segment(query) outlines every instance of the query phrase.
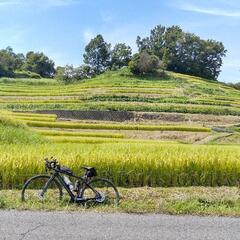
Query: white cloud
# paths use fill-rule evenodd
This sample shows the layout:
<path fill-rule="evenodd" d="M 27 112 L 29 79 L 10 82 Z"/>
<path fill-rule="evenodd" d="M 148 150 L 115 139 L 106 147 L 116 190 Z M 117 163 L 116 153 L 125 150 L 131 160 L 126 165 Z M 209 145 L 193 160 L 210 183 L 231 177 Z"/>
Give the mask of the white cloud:
<path fill-rule="evenodd" d="M 0 8 L 2 7 L 6 7 L 10 5 L 17 5 L 22 6 L 20 5 L 29 6 L 36 6 L 36 4 L 39 8 L 39 6 L 44 7 L 56 7 L 67 6 L 81 2 L 78 0 L 7 0 L 9 1 L 4 0 L 0 0 Z"/>
<path fill-rule="evenodd" d="M 59 5 L 59 7 L 62 6 L 66 6 L 74 4 L 79 2 L 80 1 L 70 0 L 43 0 L 40 2 L 45 2 L 49 7 L 51 6 L 55 7 L 54 6 L 58 7 Z"/>
<path fill-rule="evenodd" d="M 18 1 L 13 1 L 9 0 L 11 1 L 0 0 L 0 7 L 3 7 L 11 5 L 15 5 L 19 3 Z"/>
<path fill-rule="evenodd" d="M 218 16 L 231 17 L 240 17 L 240 10 L 228 10 L 217 8 L 208 8 L 200 7 L 190 4 L 186 4 L 179 7 L 182 10 L 194 12 L 201 13 L 205 14 Z"/>

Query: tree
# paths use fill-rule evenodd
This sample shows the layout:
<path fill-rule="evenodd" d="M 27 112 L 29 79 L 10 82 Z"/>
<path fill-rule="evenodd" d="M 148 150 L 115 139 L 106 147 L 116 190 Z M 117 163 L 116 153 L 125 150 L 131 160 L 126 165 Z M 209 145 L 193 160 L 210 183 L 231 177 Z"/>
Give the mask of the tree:
<path fill-rule="evenodd" d="M 110 51 L 111 45 L 104 41 L 102 35 L 98 35 L 94 38 L 93 38 L 85 48 L 85 52 L 83 56 L 84 58 L 84 63 L 88 65 L 93 69 L 96 74 L 99 74 L 103 72 L 110 67 Z"/>
<path fill-rule="evenodd" d="M 19 53 L 15 55 L 15 68 L 16 70 L 20 70 L 22 67 L 25 61 L 25 57 L 23 53 Z"/>
<path fill-rule="evenodd" d="M 95 74 L 95 73 L 92 68 L 88 65 L 81 65 L 81 66 L 75 69 L 76 77 L 77 80 L 79 80 L 91 78 L 96 75 Z"/>
<path fill-rule="evenodd" d="M 240 82 L 236 83 L 229 83 L 228 85 L 238 90 L 240 90 Z"/>
<path fill-rule="evenodd" d="M 22 66 L 25 60 L 25 58 L 24 54 L 21 53 L 17 54 L 14 52 L 12 47 L 8 46 L 5 50 L 2 50 L 7 54 L 8 54 L 9 57 L 12 58 L 12 62 L 13 68 L 14 70 L 18 70 L 21 69 Z"/>
<path fill-rule="evenodd" d="M 189 33 L 185 33 L 179 26 L 174 26 L 167 28 L 163 26 L 159 25 L 152 30 L 149 37 L 141 39 L 139 36 L 137 39 L 137 44 L 140 52 L 144 50 L 159 57 L 166 69 L 172 71 L 189 74 L 206 78 L 216 80 L 218 76 L 221 71 L 222 62 L 222 58 L 226 55 L 226 51 L 223 44 L 219 42 L 212 40 L 203 40 L 198 36 L 194 34 Z"/>
<path fill-rule="evenodd" d="M 164 52 L 165 35 L 166 29 L 164 26 L 160 25 L 159 25 L 152 29 L 151 32 L 150 37 L 145 38 L 141 39 L 138 35 L 136 42 L 140 52 L 144 50 L 148 51 L 151 54 L 153 54 L 159 57 L 159 59 L 162 59 Z"/>
<path fill-rule="evenodd" d="M 129 67 L 132 73 L 133 72 L 135 74 L 140 74 L 151 73 L 155 71 L 159 68 L 159 59 L 158 57 L 154 55 L 151 55 L 145 50 L 140 53 L 135 54 L 132 59 L 129 63 Z"/>
<path fill-rule="evenodd" d="M 168 69 L 169 71 L 172 67 L 173 70 L 171 71 L 178 71 L 174 69 L 177 65 L 177 64 L 181 63 L 180 56 L 180 51 L 181 51 L 184 40 L 184 33 L 180 27 L 176 26 L 173 26 L 166 29 L 164 39 L 165 41 L 164 46 L 164 50 L 162 59 L 164 67 Z"/>
<path fill-rule="evenodd" d="M 13 55 L 7 50 L 9 49 L 3 49 L 5 50 L 0 50 L 0 77 L 12 77 L 14 73 L 15 67 L 15 59 Z"/>
<path fill-rule="evenodd" d="M 23 65 L 23 69 L 29 71 L 34 72 L 39 74 L 43 77 L 53 77 L 54 73 L 55 73 L 54 62 L 45 55 L 42 53 L 30 51 L 26 55 L 26 59 Z"/>
<path fill-rule="evenodd" d="M 203 47 L 202 48 L 204 49 L 201 53 L 199 61 L 201 61 L 201 66 L 202 66 L 200 74 L 204 77 L 207 78 L 211 78 L 215 80 L 217 79 L 221 71 L 221 67 L 223 63 L 223 57 L 225 57 L 227 52 L 222 42 L 220 42 L 212 40 L 207 40 L 202 43 Z"/>
<path fill-rule="evenodd" d="M 55 78 L 59 80 L 63 80 L 64 73 L 65 67 L 59 66 L 57 66 L 56 69 L 54 77 Z"/>
<path fill-rule="evenodd" d="M 57 66 L 55 78 L 65 83 L 66 84 L 72 83 L 72 82 L 76 81 L 93 77 L 95 73 L 91 68 L 90 66 L 86 65 L 81 65 L 80 67 L 74 68 L 73 65 L 67 65 L 64 67 Z"/>
<path fill-rule="evenodd" d="M 126 45 L 127 44 L 121 43 L 119 43 L 115 45 L 111 53 L 111 65 L 112 69 L 119 69 L 124 66 L 127 66 L 130 60 L 131 60 L 132 52 L 131 47 Z"/>
<path fill-rule="evenodd" d="M 194 75 L 202 77 L 209 79 L 213 79 L 216 80 L 220 72 L 220 69 L 222 65 L 222 57 L 224 57 L 226 52 L 222 43 L 211 40 L 204 41 L 194 34 L 186 33 L 175 42 L 175 46 L 172 50 L 169 46 L 166 52 L 170 53 L 167 58 L 168 59 L 167 63 L 164 58 L 164 61 L 168 70 L 188 74 Z"/>
<path fill-rule="evenodd" d="M 63 82 L 66 84 L 73 82 L 76 79 L 76 75 L 75 70 L 73 66 L 74 65 L 66 65 L 64 68 L 64 70 L 62 78 Z"/>

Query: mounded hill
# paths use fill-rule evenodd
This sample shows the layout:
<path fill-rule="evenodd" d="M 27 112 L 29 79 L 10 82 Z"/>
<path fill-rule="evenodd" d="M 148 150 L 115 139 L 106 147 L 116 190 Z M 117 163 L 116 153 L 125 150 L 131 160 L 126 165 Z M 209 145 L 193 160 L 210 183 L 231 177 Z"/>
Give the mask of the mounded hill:
<path fill-rule="evenodd" d="M 21 79 L 13 80 L 4 78 L 0 80 L 0 108 L 15 110 L 32 110 L 63 109 L 86 110 L 119 110 L 149 112 L 194 113 L 220 115 L 231 115 L 240 116 L 240 91 L 217 81 L 211 81 L 197 77 L 169 72 L 163 73 L 158 73 L 141 77 L 135 76 L 126 68 L 116 71 L 110 71 L 91 79 L 77 82 L 73 84 L 65 85 L 58 83 L 54 80 L 35 80 Z"/>

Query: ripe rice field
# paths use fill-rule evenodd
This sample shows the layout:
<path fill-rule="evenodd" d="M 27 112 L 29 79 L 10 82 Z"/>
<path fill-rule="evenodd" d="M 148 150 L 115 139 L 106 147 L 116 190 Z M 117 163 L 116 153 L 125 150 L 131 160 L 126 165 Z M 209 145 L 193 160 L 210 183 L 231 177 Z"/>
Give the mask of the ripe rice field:
<path fill-rule="evenodd" d="M 43 159 L 47 156 L 54 156 L 58 158 L 61 163 L 73 169 L 75 173 L 81 173 L 80 167 L 85 165 L 96 166 L 100 176 L 109 177 L 119 186 L 162 186 L 166 187 L 173 186 L 207 186 L 236 185 L 240 176 L 240 148 L 237 146 L 213 146 L 199 145 L 195 146 L 191 145 L 164 143 L 114 143 L 88 144 L 61 143 L 57 144 L 27 145 L 0 145 L 0 178 L 0 183 L 2 188 L 9 188 L 21 187 L 23 182 L 29 177 L 35 174 L 44 172 L 44 163 Z"/>
<path fill-rule="evenodd" d="M 22 183 L 29 177 L 35 174 L 44 172 L 44 157 L 55 156 L 63 164 L 73 169 L 75 173 L 80 173 L 80 167 L 84 165 L 97 166 L 98 171 L 100 176 L 109 177 L 119 186 L 161 186 L 165 187 L 176 186 L 207 186 L 236 185 L 240 176 L 240 149 L 238 145 L 228 145 L 224 146 L 183 144 L 176 141 L 165 141 L 127 138 L 124 134 L 116 132 L 122 127 L 127 131 L 137 131 L 141 132 L 147 130 L 152 132 L 161 130 L 163 132 L 172 128 L 176 131 L 210 131 L 210 129 L 198 126 L 194 126 L 188 125 L 184 126 L 166 125 L 159 126 L 151 125 L 92 123 L 65 122 L 57 121 L 55 115 L 27 113 L 27 119 L 21 118 L 24 113 L 19 113 L 5 112 L 5 115 L 30 126 L 32 131 L 46 138 L 46 143 L 30 144 L 0 144 L 0 183 L 2 188 L 9 188 L 21 187 Z M 40 121 L 45 116 L 49 121 Z M 48 125 L 60 123 L 52 128 Z M 30 121 L 29 125 L 29 118 L 35 119 L 39 121 Z M 44 124 L 39 127 L 39 123 Z"/>

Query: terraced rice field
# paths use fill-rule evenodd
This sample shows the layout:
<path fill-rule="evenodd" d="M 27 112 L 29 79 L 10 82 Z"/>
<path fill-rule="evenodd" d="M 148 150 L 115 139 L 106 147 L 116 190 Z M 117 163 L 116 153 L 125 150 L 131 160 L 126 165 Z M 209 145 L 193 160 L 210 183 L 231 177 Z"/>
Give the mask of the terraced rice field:
<path fill-rule="evenodd" d="M 130 111 L 161 112 L 196 113 L 220 115 L 231 115 L 240 116 L 240 95 L 239 91 L 225 85 L 216 82 L 206 81 L 200 78 L 174 73 L 169 73 L 164 77 L 153 76 L 143 77 L 136 77 L 130 74 L 126 68 L 120 71 L 105 73 L 93 79 L 82 81 L 76 84 L 62 85 L 53 80 L 27 80 L 21 79 L 17 80 L 5 79 L 0 79 L 0 108 L 11 110 L 30 110 L 65 109 L 88 110 L 125 110 Z"/>
<path fill-rule="evenodd" d="M 141 124 L 136 124 L 132 123 L 126 124 L 99 122 L 101 123 L 92 123 L 80 122 L 58 121 L 56 115 L 50 114 L 21 113 L 15 112 L 6 112 L 5 110 L 4 114 L 17 120 L 29 126 L 33 130 L 39 134 L 44 136 L 48 139 L 54 142 L 65 142 L 86 143 L 121 142 L 134 142 L 139 141 L 144 142 L 149 141 L 144 137 L 140 137 L 144 135 L 143 132 L 147 132 L 150 136 L 152 132 L 162 133 L 165 132 L 179 132 L 200 133 L 204 134 L 206 133 L 210 134 L 212 129 L 198 125 L 166 124 L 151 125 Z M 134 137 L 138 134 L 139 137 Z M 176 141 L 169 141 L 172 142 L 178 142 Z"/>
<path fill-rule="evenodd" d="M 43 161 L 44 157 L 56 156 L 63 163 L 78 172 L 81 165 L 97 166 L 100 176 L 109 176 L 120 186 L 180 186 L 201 185 L 206 186 L 229 185 L 236 185 L 240 175 L 239 127 L 240 105 L 240 92 L 223 84 L 208 81 L 198 78 L 179 74 L 171 73 L 164 77 L 151 76 L 145 77 L 134 77 L 124 68 L 118 72 L 109 72 L 92 79 L 69 85 L 63 85 L 53 80 L 0 79 L 0 109 L 9 110 L 1 113 L 29 127 L 20 131 L 11 126 L 1 128 L 5 131 L 2 135 L 3 143 L 0 144 L 0 186 L 4 188 L 9 187 L 19 187 L 30 176 L 44 171 Z M 146 122 L 124 122 L 118 123 L 98 121 L 68 121 L 58 118 L 53 114 L 38 114 L 30 111 L 51 109 L 99 110 L 124 110 L 147 113 L 149 112 L 175 114 L 186 114 L 181 117 L 191 116 L 188 121 L 177 122 L 171 121 L 155 122 L 150 120 Z M 216 129 L 222 129 L 233 133 L 218 133 Z M 11 136 L 17 137 L 19 142 L 12 141 Z M 30 130 L 32 135 L 27 139 Z M 21 143 L 22 135 L 25 140 Z"/>

